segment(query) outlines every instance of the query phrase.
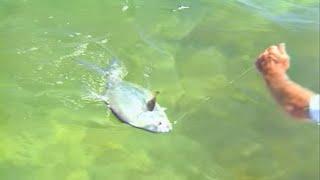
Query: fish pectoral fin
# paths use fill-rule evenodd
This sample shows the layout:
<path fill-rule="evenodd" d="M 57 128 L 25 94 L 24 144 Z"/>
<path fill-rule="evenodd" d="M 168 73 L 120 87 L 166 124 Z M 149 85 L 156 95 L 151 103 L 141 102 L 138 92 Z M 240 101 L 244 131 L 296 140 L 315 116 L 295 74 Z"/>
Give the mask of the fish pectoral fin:
<path fill-rule="evenodd" d="M 156 99 L 157 95 L 161 92 L 157 91 L 155 91 L 152 98 L 147 103 L 147 107 L 148 111 L 153 111 L 155 107 L 156 103 Z"/>

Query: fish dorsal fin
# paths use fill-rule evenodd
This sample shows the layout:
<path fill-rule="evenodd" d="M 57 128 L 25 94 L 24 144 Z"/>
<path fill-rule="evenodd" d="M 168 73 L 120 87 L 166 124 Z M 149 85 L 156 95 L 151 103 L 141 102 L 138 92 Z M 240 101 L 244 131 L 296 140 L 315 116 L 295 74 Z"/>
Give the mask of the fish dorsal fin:
<path fill-rule="evenodd" d="M 149 111 L 153 111 L 155 107 L 156 103 L 156 97 L 160 92 L 159 91 L 155 91 L 153 94 L 153 96 L 147 103 L 147 110 Z"/>

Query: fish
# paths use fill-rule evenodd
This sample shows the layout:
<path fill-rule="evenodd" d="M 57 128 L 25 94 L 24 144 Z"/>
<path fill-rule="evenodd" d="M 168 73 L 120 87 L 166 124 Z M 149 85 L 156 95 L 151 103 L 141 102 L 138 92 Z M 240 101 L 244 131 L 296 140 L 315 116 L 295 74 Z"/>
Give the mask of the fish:
<path fill-rule="evenodd" d="M 106 80 L 106 91 L 100 98 L 107 106 L 116 117 L 121 121 L 134 127 L 155 133 L 169 133 L 172 129 L 172 125 L 168 118 L 166 111 L 165 113 L 166 108 L 162 107 L 157 103 L 156 98 L 159 93 L 159 91 L 153 92 L 137 84 L 132 83 L 124 80 L 127 73 L 125 66 L 117 59 L 113 58 L 110 62 L 106 70 L 101 69 L 95 66 L 86 64 L 86 66 L 96 71 L 105 76 Z"/>

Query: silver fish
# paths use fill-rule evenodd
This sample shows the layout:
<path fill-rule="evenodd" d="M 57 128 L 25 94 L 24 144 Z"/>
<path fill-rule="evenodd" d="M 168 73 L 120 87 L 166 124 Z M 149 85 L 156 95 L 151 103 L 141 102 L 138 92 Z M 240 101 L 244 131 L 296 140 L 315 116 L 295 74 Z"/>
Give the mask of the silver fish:
<path fill-rule="evenodd" d="M 104 101 L 108 107 L 118 119 L 134 127 L 140 128 L 148 131 L 160 133 L 170 132 L 172 129 L 172 125 L 169 120 L 165 112 L 165 108 L 161 107 L 156 101 L 156 96 L 158 92 L 154 93 L 140 86 L 123 80 L 127 73 L 125 67 L 117 60 L 113 59 L 110 63 L 108 69 L 103 71 L 100 68 L 99 73 L 103 72 L 106 78 L 106 92 L 100 99 Z M 92 69 L 97 69 L 96 67 Z"/>

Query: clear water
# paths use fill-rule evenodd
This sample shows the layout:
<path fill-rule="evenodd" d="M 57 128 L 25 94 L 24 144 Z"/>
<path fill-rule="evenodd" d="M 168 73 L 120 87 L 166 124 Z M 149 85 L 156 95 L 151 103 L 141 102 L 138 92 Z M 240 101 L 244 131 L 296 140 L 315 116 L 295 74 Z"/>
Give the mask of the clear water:
<path fill-rule="evenodd" d="M 283 1 L 241 0 L 220 1 L 206 0 L 120 0 L 76 0 L 65 1 L 25 0 L 0 0 L 0 177 L 5 180 L 52 179 L 118 179 L 146 179 L 199 180 L 227 179 L 248 180 L 260 179 L 267 180 L 280 179 L 282 180 L 319 179 L 319 127 L 313 124 L 297 122 L 286 116 L 270 97 L 260 76 L 253 67 L 256 56 L 265 48 L 274 43 L 286 42 L 291 58 L 290 76 L 299 83 L 319 93 L 319 3 L 314 0 L 287 0 Z M 175 123 L 173 132 L 168 134 L 154 134 L 133 128 L 120 122 L 108 112 L 104 104 L 85 98 L 90 91 L 103 92 L 105 82 L 101 76 L 79 65 L 78 60 L 84 60 L 104 67 L 112 56 L 117 56 L 128 68 L 127 80 L 161 92 L 159 99 L 161 105 L 166 107 L 170 120 Z"/>

